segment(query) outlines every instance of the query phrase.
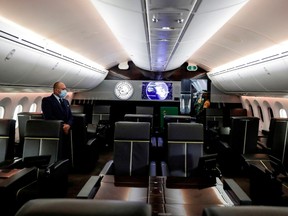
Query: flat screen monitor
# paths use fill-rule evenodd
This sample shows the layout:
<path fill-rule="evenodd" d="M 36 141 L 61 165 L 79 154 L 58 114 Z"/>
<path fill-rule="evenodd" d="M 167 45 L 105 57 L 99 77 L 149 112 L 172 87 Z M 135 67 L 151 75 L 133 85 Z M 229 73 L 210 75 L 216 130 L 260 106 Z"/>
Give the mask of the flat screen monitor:
<path fill-rule="evenodd" d="M 173 96 L 173 91 L 172 93 L 173 87 L 172 82 L 153 81 L 149 82 L 142 82 L 142 99 L 155 100 L 172 100 Z"/>

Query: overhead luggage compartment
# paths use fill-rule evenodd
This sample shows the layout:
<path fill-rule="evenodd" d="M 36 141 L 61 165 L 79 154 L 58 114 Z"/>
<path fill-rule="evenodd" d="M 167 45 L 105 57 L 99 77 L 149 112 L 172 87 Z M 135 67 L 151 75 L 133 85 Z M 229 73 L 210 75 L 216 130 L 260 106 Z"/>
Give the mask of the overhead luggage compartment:
<path fill-rule="evenodd" d="M 210 79 L 215 86 L 220 90 L 226 93 L 242 93 L 255 95 L 258 93 L 287 93 L 288 91 L 288 85 L 287 87 L 288 79 L 287 73 L 288 71 L 288 50 L 283 49 L 284 45 L 281 50 L 270 49 L 269 53 L 265 51 L 266 55 L 261 57 L 248 60 L 244 63 L 243 62 L 218 69 L 212 71 L 207 74 Z"/>
<path fill-rule="evenodd" d="M 103 81 L 108 73 L 108 71 L 99 67 L 93 62 L 83 57 L 79 56 L 66 48 L 62 48 L 44 39 L 31 38 L 13 29 L 2 21 L 0 21 L 0 75 L 0 85 L 5 86 L 22 86 L 51 87 L 55 81 L 61 81 L 65 83 L 67 87 L 73 90 L 82 90 L 94 88 Z"/>

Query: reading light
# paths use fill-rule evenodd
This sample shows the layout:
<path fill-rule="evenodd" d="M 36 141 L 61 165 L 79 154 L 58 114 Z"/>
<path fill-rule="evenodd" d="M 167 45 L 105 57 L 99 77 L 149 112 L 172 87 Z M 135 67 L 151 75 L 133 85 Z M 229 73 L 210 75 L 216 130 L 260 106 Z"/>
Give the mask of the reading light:
<path fill-rule="evenodd" d="M 152 22 L 156 23 L 159 22 L 159 19 L 158 19 L 154 16 L 153 15 Z"/>
<path fill-rule="evenodd" d="M 176 22 L 179 23 L 179 24 L 184 22 L 184 19 L 177 19 Z"/>

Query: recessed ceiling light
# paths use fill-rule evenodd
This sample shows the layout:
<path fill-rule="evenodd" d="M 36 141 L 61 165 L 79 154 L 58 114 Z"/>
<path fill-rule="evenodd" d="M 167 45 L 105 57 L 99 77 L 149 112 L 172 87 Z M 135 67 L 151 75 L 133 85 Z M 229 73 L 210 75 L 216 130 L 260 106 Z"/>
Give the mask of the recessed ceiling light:
<path fill-rule="evenodd" d="M 166 26 L 162 27 L 162 30 L 171 30 L 175 28 L 170 27 L 166 27 L 168 26 L 164 27 Z"/>

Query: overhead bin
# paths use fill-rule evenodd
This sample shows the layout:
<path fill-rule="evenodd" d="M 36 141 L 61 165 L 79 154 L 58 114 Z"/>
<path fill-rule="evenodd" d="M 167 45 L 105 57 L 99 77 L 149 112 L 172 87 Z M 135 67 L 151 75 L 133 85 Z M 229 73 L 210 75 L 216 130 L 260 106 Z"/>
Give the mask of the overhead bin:
<path fill-rule="evenodd" d="M 252 93 L 254 94 L 258 92 L 287 93 L 288 91 L 287 85 L 288 81 L 287 70 L 288 72 L 288 52 L 285 48 L 278 51 L 274 53 L 272 48 L 270 52 L 266 52 L 266 55 L 257 58 L 246 60 L 246 62 L 242 62 L 237 64 L 229 64 L 229 66 L 225 66 L 220 69 L 216 69 L 212 71 L 207 74 L 210 80 L 211 80 L 215 87 L 224 92 L 229 93 L 243 93 L 247 94 Z"/>
<path fill-rule="evenodd" d="M 0 78 L 0 85 L 19 86 L 30 86 L 51 87 L 55 81 L 61 81 L 65 83 L 67 87 L 73 90 L 79 90 L 90 89 L 95 87 L 104 80 L 108 72 L 107 70 L 100 68 L 93 62 L 83 57 L 76 55 L 78 54 L 73 55 L 73 52 L 65 48 L 61 49 L 62 48 L 46 40 L 27 36 L 20 31 L 18 32 L 0 20 L 0 73 L 2 74 Z"/>

